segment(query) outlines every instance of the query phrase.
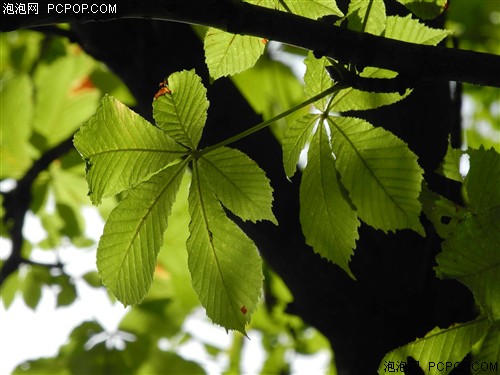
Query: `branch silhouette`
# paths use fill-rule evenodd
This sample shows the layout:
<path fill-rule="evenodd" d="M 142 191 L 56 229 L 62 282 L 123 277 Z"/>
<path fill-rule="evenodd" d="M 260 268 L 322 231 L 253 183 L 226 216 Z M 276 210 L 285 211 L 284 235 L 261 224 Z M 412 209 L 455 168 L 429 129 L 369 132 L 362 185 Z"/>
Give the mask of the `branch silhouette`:
<path fill-rule="evenodd" d="M 360 67 L 372 66 L 395 71 L 418 80 L 467 82 L 478 85 L 500 87 L 500 76 L 497 71 L 500 61 L 500 56 L 457 49 L 414 44 L 345 29 L 321 20 L 313 20 L 288 13 L 253 5 L 236 0 L 154 0 L 134 1 L 130 0 L 117 3 L 113 13 L 75 13 L 70 10 L 62 13 L 48 12 L 41 8 L 38 15 L 4 15 L 0 30 L 7 31 L 22 28 L 54 24 L 63 22 L 78 23 L 97 21 L 106 21 L 124 18 L 141 18 L 180 22 L 215 27 L 236 34 L 257 36 L 314 51 L 318 55 L 324 55 L 346 63 L 354 64 Z"/>

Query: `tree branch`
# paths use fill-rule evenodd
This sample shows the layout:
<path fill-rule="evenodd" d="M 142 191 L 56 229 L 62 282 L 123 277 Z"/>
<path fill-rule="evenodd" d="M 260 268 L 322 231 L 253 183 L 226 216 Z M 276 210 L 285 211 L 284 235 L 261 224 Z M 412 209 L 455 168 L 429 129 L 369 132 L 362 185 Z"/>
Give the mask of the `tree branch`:
<path fill-rule="evenodd" d="M 44 13 L 45 9 L 40 9 L 39 15 L 6 16 L 0 28 L 4 31 L 63 22 L 78 23 L 94 21 L 103 21 L 124 18 L 140 18 L 153 19 L 211 26 L 237 34 L 253 35 L 300 47 L 345 63 L 351 63 L 361 67 L 370 66 L 388 69 L 413 77 L 417 80 L 438 80 L 463 82 L 486 86 L 500 87 L 500 77 L 497 70 L 500 65 L 500 56 L 470 51 L 408 43 L 334 26 L 326 22 L 314 20 L 275 10 L 252 5 L 234 0 L 145 0 L 121 2 L 116 5 L 116 13 L 75 13 L 71 11 L 59 14 L 54 11 Z"/>
<path fill-rule="evenodd" d="M 25 263 L 36 265 L 42 265 L 48 267 L 62 268 L 59 262 L 53 265 L 47 264 L 42 264 L 28 260 L 22 257 L 22 246 L 24 241 L 23 232 L 24 221 L 31 202 L 31 188 L 37 176 L 46 169 L 55 160 L 72 149 L 73 145 L 73 134 L 71 136 L 53 148 L 48 150 L 37 160 L 33 164 L 23 177 L 17 181 L 16 187 L 12 190 L 3 194 L 4 198 L 3 204 L 5 209 L 4 223 L 9 230 L 10 238 L 12 242 L 12 251 L 9 257 L 6 259 L 0 272 L 0 285 L 11 274 L 18 269 L 20 264 Z"/>

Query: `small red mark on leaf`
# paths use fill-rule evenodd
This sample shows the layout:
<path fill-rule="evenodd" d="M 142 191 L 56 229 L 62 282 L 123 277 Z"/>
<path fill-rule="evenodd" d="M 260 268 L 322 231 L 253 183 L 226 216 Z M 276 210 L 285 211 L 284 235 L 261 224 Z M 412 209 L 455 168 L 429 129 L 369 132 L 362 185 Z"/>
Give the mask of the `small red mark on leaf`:
<path fill-rule="evenodd" d="M 167 81 L 162 81 L 164 82 L 159 83 L 159 88 L 158 92 L 154 95 L 154 100 L 158 99 L 161 96 L 168 93 L 171 93 L 170 88 L 169 90 Z"/>
<path fill-rule="evenodd" d="M 447 11 L 449 7 L 450 3 L 450 2 L 451 1 L 447 0 L 443 6 L 443 11 Z"/>
<path fill-rule="evenodd" d="M 264 38 L 260 40 L 262 41 L 261 42 L 265 45 L 267 44 L 269 40 L 265 38 Z"/>
<path fill-rule="evenodd" d="M 247 308 L 243 305 L 244 306 L 241 306 L 240 310 L 244 316 L 245 315 L 247 314 Z"/>

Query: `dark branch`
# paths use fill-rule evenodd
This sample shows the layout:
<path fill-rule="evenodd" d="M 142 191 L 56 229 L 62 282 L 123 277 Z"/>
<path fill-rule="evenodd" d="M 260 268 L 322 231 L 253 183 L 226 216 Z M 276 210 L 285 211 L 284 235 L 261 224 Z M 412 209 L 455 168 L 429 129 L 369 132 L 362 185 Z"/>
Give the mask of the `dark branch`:
<path fill-rule="evenodd" d="M 16 187 L 12 190 L 3 194 L 4 198 L 3 204 L 5 209 L 4 223 L 8 229 L 12 243 L 12 251 L 9 257 L 6 259 L 0 272 L 0 285 L 11 274 L 17 270 L 21 263 L 26 263 L 36 265 L 42 265 L 42 264 L 23 258 L 21 252 L 24 239 L 23 234 L 23 229 L 25 216 L 30 206 L 31 200 L 31 188 L 37 176 L 42 172 L 47 169 L 52 162 L 72 149 L 73 145 L 72 141 L 73 135 L 71 136 L 53 148 L 46 151 L 39 159 L 35 161 L 31 167 L 21 179 L 17 181 Z M 44 264 L 43 266 L 49 267 L 62 268 L 60 262 L 52 265 Z"/>
<path fill-rule="evenodd" d="M 143 0 L 117 3 L 116 13 L 96 13 L 76 14 L 70 11 L 62 14 L 48 13 L 41 9 L 38 15 L 6 16 L 1 28 L 4 31 L 63 22 L 78 23 L 126 18 L 142 18 L 181 22 L 216 27 L 237 34 L 253 35 L 301 47 L 346 63 L 352 63 L 359 67 L 371 66 L 389 69 L 422 80 L 437 80 L 465 82 L 479 85 L 500 87 L 500 77 L 497 70 L 500 65 L 500 56 L 476 52 L 408 43 L 337 27 L 326 22 L 313 20 L 287 13 L 230 0 Z"/>

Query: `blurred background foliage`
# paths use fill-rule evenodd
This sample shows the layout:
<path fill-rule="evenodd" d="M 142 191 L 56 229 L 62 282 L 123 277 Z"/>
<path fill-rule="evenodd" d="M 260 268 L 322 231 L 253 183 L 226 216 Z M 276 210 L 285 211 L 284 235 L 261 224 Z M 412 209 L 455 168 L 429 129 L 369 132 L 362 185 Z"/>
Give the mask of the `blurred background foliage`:
<path fill-rule="evenodd" d="M 479 2 L 463 0 L 451 0 L 449 8 L 446 27 L 454 32 L 458 48 L 500 55 L 500 8 L 496 1 L 485 1 Z M 464 94 L 462 106 L 462 123 L 464 144 L 477 149 L 482 143 L 486 148 L 494 147 L 498 152 L 500 148 L 500 89 L 489 87 L 481 87 L 466 84 L 463 88 Z"/>

